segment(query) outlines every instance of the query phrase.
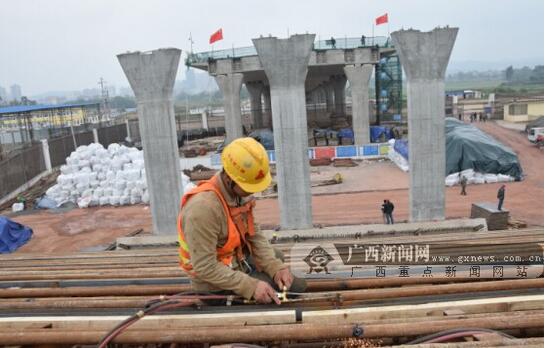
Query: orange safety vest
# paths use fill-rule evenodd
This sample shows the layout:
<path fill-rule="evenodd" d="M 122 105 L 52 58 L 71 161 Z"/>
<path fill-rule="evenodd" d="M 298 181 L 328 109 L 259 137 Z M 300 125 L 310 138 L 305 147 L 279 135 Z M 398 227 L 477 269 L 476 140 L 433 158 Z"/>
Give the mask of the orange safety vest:
<path fill-rule="evenodd" d="M 242 249 L 245 244 L 251 253 L 251 246 L 246 242 L 247 236 L 254 236 L 255 232 L 253 214 L 253 210 L 256 201 L 252 200 L 240 207 L 229 207 L 219 188 L 218 177 L 214 176 L 209 180 L 199 182 L 198 186 L 188 192 L 182 197 L 180 210 L 185 205 L 190 198 L 199 193 L 207 191 L 214 192 L 222 204 L 227 219 L 228 235 L 226 243 L 221 247 L 217 247 L 217 260 L 228 266 L 231 265 L 233 257 L 236 252 L 238 260 L 242 260 L 244 257 Z M 179 246 L 180 265 L 190 276 L 196 276 L 191 263 L 189 248 L 186 242 L 182 226 L 183 216 L 180 211 L 177 222 L 179 241 Z M 243 218 L 246 214 L 246 219 Z"/>

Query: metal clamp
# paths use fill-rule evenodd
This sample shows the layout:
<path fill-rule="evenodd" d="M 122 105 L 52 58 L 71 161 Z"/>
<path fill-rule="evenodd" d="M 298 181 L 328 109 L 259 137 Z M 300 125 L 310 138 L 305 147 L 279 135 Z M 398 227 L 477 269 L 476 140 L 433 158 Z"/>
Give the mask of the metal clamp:
<path fill-rule="evenodd" d="M 364 335 L 364 331 L 363 327 L 359 326 L 359 324 L 356 324 L 353 329 L 352 335 L 357 338 L 362 338 Z"/>

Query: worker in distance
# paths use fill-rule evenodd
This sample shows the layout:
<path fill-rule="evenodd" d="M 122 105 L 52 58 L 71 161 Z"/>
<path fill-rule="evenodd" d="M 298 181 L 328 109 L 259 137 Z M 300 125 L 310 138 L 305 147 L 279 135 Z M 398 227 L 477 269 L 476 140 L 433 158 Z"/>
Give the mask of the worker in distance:
<path fill-rule="evenodd" d="M 260 303 L 280 303 L 277 291 L 288 289 L 293 292 L 303 292 L 307 286 L 305 280 L 294 277 L 287 265 L 283 263 L 281 252 L 274 249 L 270 244 L 254 219 L 253 212 L 255 201 L 251 194 L 263 191 L 271 184 L 271 177 L 268 156 L 263 146 L 253 138 L 238 138 L 225 147 L 221 155 L 223 170 L 209 180 L 203 181 L 195 188 L 183 195 L 178 221 L 180 267 L 188 273 L 194 291 L 203 292 L 233 293 Z"/>

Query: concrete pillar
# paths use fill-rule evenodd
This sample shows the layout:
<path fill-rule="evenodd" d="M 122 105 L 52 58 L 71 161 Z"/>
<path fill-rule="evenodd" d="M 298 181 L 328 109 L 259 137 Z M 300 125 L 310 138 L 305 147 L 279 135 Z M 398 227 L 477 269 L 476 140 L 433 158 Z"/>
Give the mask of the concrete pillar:
<path fill-rule="evenodd" d="M 332 84 L 328 82 L 329 83 L 324 84 L 325 96 L 326 107 L 326 111 L 330 112 L 334 110 L 333 90 L 333 88 Z"/>
<path fill-rule="evenodd" d="M 99 144 L 98 131 L 96 128 L 93 128 L 92 130 L 94 142 L 95 143 Z"/>
<path fill-rule="evenodd" d="M 243 75 L 239 73 L 234 74 L 220 75 L 215 76 L 216 81 L 223 95 L 223 101 L 225 116 L 226 145 L 235 139 L 243 136 L 242 125 L 242 120 L 240 102 L 240 94 L 242 83 Z"/>
<path fill-rule="evenodd" d="M 263 126 L 267 128 L 272 129 L 273 126 L 272 117 L 271 97 L 270 92 L 270 86 L 264 86 L 263 93 L 263 98 L 265 109 L 264 115 Z"/>
<path fill-rule="evenodd" d="M 313 101 L 314 104 L 318 104 L 322 102 L 322 90 L 321 92 L 320 88 L 316 88 L 312 93 Z"/>
<path fill-rule="evenodd" d="M 430 32 L 422 32 L 415 30 L 405 30 L 397 31 L 391 34 L 399 59 L 407 77 L 409 150 L 410 180 L 409 201 L 410 221 L 444 220 L 445 216 L 445 172 L 446 164 L 445 141 L 445 73 L 452 49 L 458 32 L 458 28 L 437 28 Z"/>
<path fill-rule="evenodd" d="M 353 65 L 345 66 L 344 69 L 346 75 L 349 81 L 352 95 L 352 125 L 354 133 L 354 139 L 355 145 L 362 145 L 370 143 L 369 100 L 369 83 L 371 75 L 373 71 L 373 65 Z"/>
<path fill-rule="evenodd" d="M 180 168 L 173 99 L 173 89 L 181 53 L 180 49 L 168 48 L 141 53 L 137 52 L 118 55 L 118 59 L 136 97 L 140 131 L 145 163 L 147 184 L 150 196 L 150 204 L 154 233 L 162 235 L 173 235 L 177 233 L 177 219 L 180 201 L 183 190 L 181 183 Z"/>
<path fill-rule="evenodd" d="M 70 124 L 70 129 L 71 133 L 74 146 L 74 149 L 77 149 L 78 147 L 75 135 L 74 129 L 72 124 Z"/>
<path fill-rule="evenodd" d="M 310 54 L 315 35 L 311 34 L 292 35 L 289 39 L 278 39 L 273 37 L 252 39 L 270 84 L 272 104 L 273 125 L 277 167 L 278 196 L 280 205 L 281 227 L 285 229 L 300 229 L 312 227 L 312 214 L 310 184 L 310 169 L 308 157 L 307 128 L 307 119 L 305 97 L 305 82 Z"/>
<path fill-rule="evenodd" d="M 210 129 L 209 128 L 208 121 L 208 111 L 203 111 L 201 115 L 202 124 L 202 128 L 206 130 Z"/>
<path fill-rule="evenodd" d="M 345 94 L 345 90 L 347 78 L 343 75 L 338 75 L 333 77 L 332 81 L 334 94 L 335 106 L 335 110 L 336 116 L 340 116 L 344 115 Z"/>
<path fill-rule="evenodd" d="M 245 83 L 247 89 L 250 96 L 251 113 L 253 124 L 254 129 L 258 129 L 263 128 L 263 124 L 262 105 L 261 98 L 264 86 L 261 81 L 253 81 Z"/>
<path fill-rule="evenodd" d="M 319 99 L 319 103 L 321 103 L 321 104 L 326 102 L 326 91 L 324 87 L 322 86 L 320 86 L 317 91 L 318 91 Z"/>
<path fill-rule="evenodd" d="M 43 139 L 41 140 L 42 146 L 42 151 L 45 165 L 47 173 L 52 171 L 52 165 L 51 161 L 49 148 L 48 141 L 47 139 Z"/>
<path fill-rule="evenodd" d="M 127 136 L 127 140 L 130 141 L 132 140 L 131 135 L 130 127 L 129 122 L 129 120 L 127 119 L 125 120 L 126 126 Z"/>

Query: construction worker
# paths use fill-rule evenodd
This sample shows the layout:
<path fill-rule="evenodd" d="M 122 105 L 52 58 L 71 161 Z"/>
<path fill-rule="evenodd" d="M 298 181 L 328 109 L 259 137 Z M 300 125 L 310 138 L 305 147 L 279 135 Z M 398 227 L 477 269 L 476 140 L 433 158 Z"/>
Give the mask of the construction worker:
<path fill-rule="evenodd" d="M 461 190 L 461 195 L 467 195 L 466 191 L 467 181 L 468 181 L 466 177 L 465 176 L 460 174 L 461 178 L 460 180 Z"/>
<path fill-rule="evenodd" d="M 220 291 L 234 293 L 261 303 L 279 302 L 277 291 L 288 289 L 294 292 L 303 292 L 307 286 L 303 279 L 295 278 L 286 265 L 282 262 L 280 253 L 275 251 L 254 221 L 253 212 L 255 201 L 251 195 L 266 189 L 271 183 L 268 156 L 263 146 L 252 138 L 238 138 L 225 147 L 221 155 L 223 170 L 209 180 L 201 182 L 198 186 L 183 196 L 178 221 L 178 230 L 180 246 L 180 265 L 190 276 L 193 290 L 201 292 L 213 292 Z"/>
<path fill-rule="evenodd" d="M 502 208 L 505 196 L 505 186 L 506 185 L 502 184 L 497 193 L 498 203 L 498 210 L 502 212 Z"/>

